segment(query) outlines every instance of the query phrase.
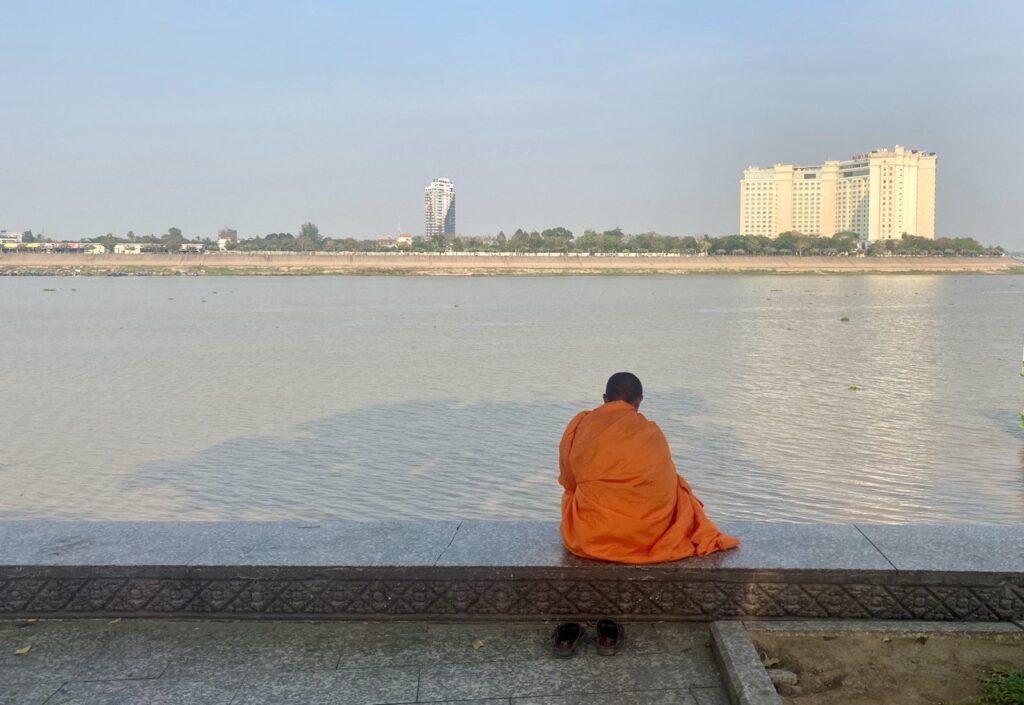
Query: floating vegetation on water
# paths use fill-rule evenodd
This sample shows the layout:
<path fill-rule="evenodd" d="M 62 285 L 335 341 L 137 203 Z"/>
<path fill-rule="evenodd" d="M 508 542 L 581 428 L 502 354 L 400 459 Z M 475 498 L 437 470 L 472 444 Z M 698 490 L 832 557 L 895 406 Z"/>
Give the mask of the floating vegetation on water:
<path fill-rule="evenodd" d="M 849 317 L 845 316 L 844 316 L 839 319 L 842 322 L 850 322 L 850 321 Z"/>
<path fill-rule="evenodd" d="M 852 385 L 848 387 L 848 391 L 861 391 L 863 388 L 859 386 L 855 385 Z"/>
<path fill-rule="evenodd" d="M 43 291 L 46 292 L 54 292 L 58 290 L 55 288 L 44 288 Z"/>

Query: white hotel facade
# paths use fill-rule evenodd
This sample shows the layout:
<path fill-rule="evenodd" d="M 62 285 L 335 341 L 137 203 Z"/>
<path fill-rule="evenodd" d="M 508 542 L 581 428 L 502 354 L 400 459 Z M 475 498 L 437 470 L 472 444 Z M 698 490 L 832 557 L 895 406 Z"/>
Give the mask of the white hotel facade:
<path fill-rule="evenodd" d="M 775 237 L 781 233 L 791 231 L 817 236 L 831 236 L 838 232 L 851 231 L 868 240 L 899 239 L 904 233 L 930 238 L 935 238 L 935 191 L 937 158 L 935 153 L 911 150 L 896 144 L 894 150 L 880 149 L 842 161 L 827 161 L 817 166 L 795 166 L 791 164 L 778 164 L 770 168 L 749 167 L 744 173 L 740 188 L 740 234 Z"/>

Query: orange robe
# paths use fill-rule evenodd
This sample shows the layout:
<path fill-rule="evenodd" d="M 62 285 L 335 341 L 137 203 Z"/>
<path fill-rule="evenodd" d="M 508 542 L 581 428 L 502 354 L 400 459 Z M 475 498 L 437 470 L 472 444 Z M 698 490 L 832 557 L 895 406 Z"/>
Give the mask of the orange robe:
<path fill-rule="evenodd" d="M 740 540 L 721 533 L 703 511 L 703 505 L 693 494 L 685 480 L 676 472 L 667 441 L 659 427 L 639 413 L 625 401 L 614 401 L 577 415 L 568 425 L 560 445 L 560 483 L 563 487 L 561 532 L 566 548 L 578 556 L 622 563 L 643 564 L 671 561 L 696 555 L 701 556 L 738 546 Z"/>

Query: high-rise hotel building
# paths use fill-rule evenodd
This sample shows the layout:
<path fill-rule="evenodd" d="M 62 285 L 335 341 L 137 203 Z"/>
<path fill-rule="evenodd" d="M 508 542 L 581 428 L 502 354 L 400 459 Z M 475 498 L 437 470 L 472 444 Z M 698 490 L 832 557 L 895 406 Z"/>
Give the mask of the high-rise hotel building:
<path fill-rule="evenodd" d="M 425 234 L 428 239 L 438 234 L 451 235 L 456 234 L 455 207 L 455 190 L 451 181 L 446 178 L 436 178 L 425 188 Z"/>
<path fill-rule="evenodd" d="M 896 145 L 894 150 L 880 149 L 842 161 L 827 161 L 817 166 L 796 166 L 789 164 L 778 164 L 770 168 L 749 167 L 744 173 L 740 189 L 740 234 L 774 237 L 784 232 L 793 231 L 816 236 L 831 236 L 838 232 L 851 231 L 868 240 L 899 239 L 904 233 L 929 238 L 935 238 L 935 191 L 937 158 L 935 153 L 912 150 Z"/>

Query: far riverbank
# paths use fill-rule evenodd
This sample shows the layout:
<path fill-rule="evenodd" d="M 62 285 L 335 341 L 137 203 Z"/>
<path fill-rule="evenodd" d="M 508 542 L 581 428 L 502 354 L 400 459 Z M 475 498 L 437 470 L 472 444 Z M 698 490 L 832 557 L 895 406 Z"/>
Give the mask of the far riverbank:
<path fill-rule="evenodd" d="M 707 274 L 712 273 L 828 274 L 1007 273 L 1024 273 L 1024 263 L 1011 257 L 951 257 L 731 256 L 642 256 L 417 254 L 255 253 L 214 252 L 199 254 L 111 254 L 97 255 L 62 253 L 7 253 L 0 255 L 0 275 L 319 275 L 338 274 L 361 275 L 442 275 L 446 276 L 515 275 Z"/>

